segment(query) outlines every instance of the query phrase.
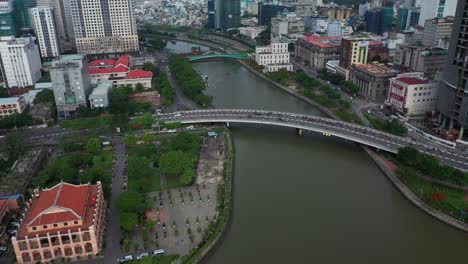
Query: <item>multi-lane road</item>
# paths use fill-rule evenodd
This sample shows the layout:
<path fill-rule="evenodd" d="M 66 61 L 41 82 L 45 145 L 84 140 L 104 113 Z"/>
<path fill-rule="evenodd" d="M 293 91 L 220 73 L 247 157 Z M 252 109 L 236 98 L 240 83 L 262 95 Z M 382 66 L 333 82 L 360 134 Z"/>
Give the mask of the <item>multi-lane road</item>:
<path fill-rule="evenodd" d="M 437 158 L 443 163 L 463 170 L 468 171 L 468 155 L 458 150 L 443 147 L 437 148 L 433 146 L 417 142 L 409 138 L 397 136 L 377 130 L 349 123 L 321 117 L 291 113 L 268 111 L 252 110 L 230 109 L 210 109 L 206 110 L 183 111 L 175 113 L 163 114 L 156 117 L 156 121 L 190 123 L 214 123 L 218 122 L 227 123 L 249 123 L 269 125 L 288 127 L 318 132 L 328 136 L 334 136 L 366 145 L 393 153 L 397 153 L 399 148 L 410 146 L 415 148 L 422 152 L 433 156 Z"/>

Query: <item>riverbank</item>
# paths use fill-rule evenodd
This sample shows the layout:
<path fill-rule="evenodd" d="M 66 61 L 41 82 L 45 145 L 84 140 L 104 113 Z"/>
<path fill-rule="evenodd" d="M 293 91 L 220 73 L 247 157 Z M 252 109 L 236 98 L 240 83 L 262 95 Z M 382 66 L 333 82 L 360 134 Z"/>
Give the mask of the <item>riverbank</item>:
<path fill-rule="evenodd" d="M 426 204 L 413 193 L 384 162 L 379 162 L 379 159 L 375 155 L 368 147 L 361 145 L 361 146 L 368 154 L 383 173 L 390 179 L 393 184 L 400 192 L 407 199 L 422 210 L 438 220 L 463 231 L 468 232 L 468 227 L 462 221 L 462 223 L 446 214 L 440 212 Z M 328 109 L 318 104 L 312 100 L 300 94 L 296 91 L 290 88 L 284 86 L 272 80 L 243 61 L 237 60 L 237 62 L 254 74 L 273 85 L 289 93 L 314 106 L 331 118 L 338 120 L 340 120 L 340 118 Z"/>
<path fill-rule="evenodd" d="M 438 220 L 465 232 L 468 232 L 468 227 L 465 223 L 458 221 L 458 220 L 436 210 L 430 206 L 426 204 L 405 185 L 399 178 L 396 174 L 394 170 L 387 165 L 384 158 L 379 155 L 366 146 L 361 146 L 369 155 L 374 162 L 382 172 L 399 191 L 402 195 L 414 205 L 418 207 L 426 213 L 432 216 Z"/>
<path fill-rule="evenodd" d="M 216 220 L 215 229 L 209 239 L 199 248 L 192 254 L 183 259 L 183 263 L 198 263 L 204 259 L 218 243 L 222 238 L 225 233 L 227 226 L 229 222 L 232 209 L 233 196 L 232 187 L 233 187 L 232 180 L 232 171 L 234 159 L 234 148 L 230 132 L 225 127 L 224 131 L 226 143 L 226 154 L 223 184 L 220 184 L 218 188 L 218 193 L 219 207 L 222 206 L 222 213 L 220 213 Z"/>

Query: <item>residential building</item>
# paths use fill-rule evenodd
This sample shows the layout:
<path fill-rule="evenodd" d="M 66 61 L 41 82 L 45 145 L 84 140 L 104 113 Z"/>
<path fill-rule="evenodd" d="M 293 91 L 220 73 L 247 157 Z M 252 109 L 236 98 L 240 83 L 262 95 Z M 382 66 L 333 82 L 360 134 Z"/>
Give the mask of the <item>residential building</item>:
<path fill-rule="evenodd" d="M 347 69 L 353 64 L 367 64 L 368 52 L 370 38 L 362 36 L 357 37 L 353 37 L 342 37 L 342 52 L 340 62 L 340 67 Z"/>
<path fill-rule="evenodd" d="M 112 87 L 112 83 L 105 82 L 98 84 L 97 88 L 94 88 L 92 92 L 89 96 L 89 101 L 91 108 L 98 108 L 107 107 L 109 106 L 110 98 L 110 92 Z"/>
<path fill-rule="evenodd" d="M 5 36 L 17 36 L 19 32 L 19 30 L 17 22 L 16 15 L 14 11 L 14 5 L 12 0 L 4 0 L 0 1 L 0 37 Z"/>
<path fill-rule="evenodd" d="M 316 9 L 318 9 L 318 14 L 322 15 L 323 16 L 327 16 L 329 20 L 339 20 L 337 21 L 349 20 L 354 13 L 352 8 L 344 6 L 328 5 L 323 5 L 325 6 L 320 6 Z"/>
<path fill-rule="evenodd" d="M 305 30 L 309 32 L 316 33 L 324 33 L 327 31 L 328 25 L 328 17 L 324 16 L 314 15 L 313 16 L 309 16 L 305 17 Z M 340 32 L 341 30 L 341 24 L 340 26 Z M 341 31 L 340 34 L 341 36 Z"/>
<path fill-rule="evenodd" d="M 315 13 L 316 13 L 318 4 L 319 5 L 323 5 L 317 0 L 297 0 L 296 3 L 296 13 L 300 16 L 310 16 Z"/>
<path fill-rule="evenodd" d="M 0 118 L 3 118 L 10 115 L 17 113 L 19 114 L 23 112 L 27 106 L 25 100 L 22 95 L 17 97 L 14 97 L 0 98 Z"/>
<path fill-rule="evenodd" d="M 58 38 L 55 21 L 53 8 L 40 6 L 42 7 L 37 7 L 29 9 L 30 15 L 31 25 L 36 35 L 39 44 L 39 48 L 40 52 L 42 58 L 53 58 L 59 56 L 61 52 L 59 43 L 58 42 Z"/>
<path fill-rule="evenodd" d="M 77 51 L 80 54 L 126 53 L 139 51 L 139 46 L 137 30 L 135 19 L 133 12 L 133 0 L 120 0 L 108 1 L 90 0 L 84 2 L 80 0 L 70 0 L 64 2 L 68 21 L 66 22 L 73 27 L 71 31 L 74 35 Z"/>
<path fill-rule="evenodd" d="M 63 55 L 56 59 L 52 63 L 52 67 L 50 71 L 54 93 L 55 100 L 59 118 L 61 119 L 73 116 L 79 106 L 87 107 L 87 99 L 91 89 L 91 83 L 88 71 L 88 62 L 85 55 Z"/>
<path fill-rule="evenodd" d="M 438 108 L 440 113 L 442 128 L 454 128 L 460 130 L 459 139 L 463 139 L 464 128 L 468 127 L 468 38 L 468 29 L 467 25 L 468 17 L 468 0 L 459 0 L 452 33 L 450 41 L 450 46 L 448 56 L 448 62 L 445 68 L 443 79 L 441 83 Z"/>
<path fill-rule="evenodd" d="M 389 49 L 385 44 L 383 41 L 370 41 L 368 47 L 368 56 L 367 61 L 370 62 L 376 61 L 381 62 L 388 61 L 390 57 L 389 50 Z"/>
<path fill-rule="evenodd" d="M 41 61 L 38 47 L 35 43 L 33 37 L 23 37 L 19 38 L 9 37 L 0 37 L 0 55 L 3 66 L 3 71 L 8 87 L 17 87 L 21 88 L 34 85 L 41 77 Z"/>
<path fill-rule="evenodd" d="M 264 67 L 263 72 L 273 72 L 278 71 L 281 69 L 285 69 L 289 71 L 293 71 L 293 67 L 290 61 L 288 47 L 288 43 L 272 43 L 268 46 L 256 47 L 255 56 L 255 60 L 257 64 Z"/>
<path fill-rule="evenodd" d="M 266 30 L 266 27 L 260 26 L 256 27 L 242 27 L 238 28 L 240 34 L 248 37 L 253 40 L 253 39 L 257 38 L 259 34 L 265 30 Z"/>
<path fill-rule="evenodd" d="M 424 26 L 426 20 L 436 18 L 440 18 L 450 16 L 454 16 L 456 9 L 458 1 L 464 1 L 462 0 L 424 0 L 424 2 L 421 6 L 420 16 L 418 25 Z"/>
<path fill-rule="evenodd" d="M 433 111 L 436 109 L 438 97 L 438 82 L 427 80 L 422 73 L 408 73 L 406 74 L 402 74 L 390 79 L 389 84 L 389 88 L 385 104 L 394 109 L 408 116 L 420 116 Z"/>
<path fill-rule="evenodd" d="M 434 47 L 448 48 L 449 41 L 452 31 L 454 21 L 454 17 L 447 17 L 443 18 L 437 18 L 426 20 L 424 25 L 424 29 L 422 43 L 423 45 L 431 48 Z"/>
<path fill-rule="evenodd" d="M 99 254 L 103 246 L 103 236 L 105 212 L 105 203 L 101 184 L 99 180 L 95 185 L 88 184 L 76 185 L 62 182 L 49 189 L 34 190 L 34 194 L 27 207 L 16 236 L 12 238 L 12 243 L 18 263 L 49 262 L 54 259 L 84 257 Z"/>
<path fill-rule="evenodd" d="M 292 13 L 283 13 L 277 17 L 271 19 L 271 38 L 273 42 L 278 42 L 278 40 L 282 35 L 299 34 L 303 34 L 304 30 L 304 21 L 303 17 L 296 16 L 296 14 Z"/>
<path fill-rule="evenodd" d="M 438 73 L 442 72 L 446 64 L 448 51 L 446 49 L 438 48 L 429 48 L 419 45 L 399 44 L 396 49 L 393 63 L 402 71 L 420 72 L 424 72 L 427 78 L 431 80 L 435 79 Z"/>
<path fill-rule="evenodd" d="M 94 60 L 89 63 L 89 73 L 91 80 L 97 83 L 101 83 L 108 82 L 114 86 L 129 85 L 135 89 L 137 84 L 141 84 L 145 88 L 151 88 L 152 82 L 153 73 L 150 71 L 145 71 L 140 69 L 136 70 L 130 70 L 129 63 L 129 56 L 121 56 L 116 60 L 108 59 Z"/>
<path fill-rule="evenodd" d="M 211 29 L 226 31 L 227 29 L 236 28 L 240 26 L 241 9 L 240 0 L 209 0 L 208 4 L 210 8 L 208 11 L 209 15 L 209 25 L 213 26 Z"/>
<path fill-rule="evenodd" d="M 406 30 L 409 28 L 418 24 L 420 15 L 420 9 L 412 8 L 399 8 L 398 11 L 396 25 L 396 29 L 399 31 Z"/>
<path fill-rule="evenodd" d="M 396 72 L 384 65 L 379 63 L 372 63 L 370 64 L 356 64 L 352 65 L 349 71 L 349 80 L 354 84 L 359 87 L 361 95 L 367 99 L 379 102 L 384 102 L 387 92 L 387 88 L 389 83 L 389 79 L 396 76 Z"/>
<path fill-rule="evenodd" d="M 286 12 L 293 12 L 296 10 L 294 6 L 289 6 L 271 3 L 267 3 L 259 2 L 258 5 L 258 25 L 261 26 L 267 26 L 271 24 L 271 18 L 275 17 L 281 13 Z"/>
<path fill-rule="evenodd" d="M 326 35 L 329 36 L 342 36 L 342 33 L 343 27 L 341 23 L 337 21 L 330 21 L 332 22 L 328 22 L 326 31 Z"/>
<path fill-rule="evenodd" d="M 21 31 L 20 34 L 25 33 L 31 33 L 30 30 L 31 29 L 29 16 L 28 9 L 35 7 L 37 5 L 35 0 L 13 0 L 13 2 L 15 17 L 19 30 Z"/>
<path fill-rule="evenodd" d="M 38 0 L 37 2 L 38 6 L 49 7 L 53 9 L 54 20 L 55 28 L 61 52 L 71 52 L 76 51 L 75 41 L 74 36 L 73 30 L 73 26 L 71 23 L 71 11 L 68 7 L 65 11 L 66 4 L 67 2 L 63 0 Z M 69 18 L 67 21 L 67 16 Z"/>
<path fill-rule="evenodd" d="M 320 37 L 320 36 L 309 35 L 304 38 L 300 39 L 296 42 L 295 51 L 295 57 L 297 61 L 298 61 L 307 67 L 313 68 L 317 70 L 325 69 L 328 61 L 335 61 L 340 59 L 342 50 L 341 45 L 341 37 L 337 36 L 330 37 L 324 36 Z"/>

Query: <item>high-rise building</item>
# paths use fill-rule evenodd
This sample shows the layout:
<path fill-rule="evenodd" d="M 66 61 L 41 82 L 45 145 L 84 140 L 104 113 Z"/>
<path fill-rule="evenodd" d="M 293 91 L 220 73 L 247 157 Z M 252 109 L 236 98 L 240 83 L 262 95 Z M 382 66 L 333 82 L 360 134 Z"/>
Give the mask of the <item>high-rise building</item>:
<path fill-rule="evenodd" d="M 353 14 L 353 9 L 349 7 L 344 6 L 328 5 L 324 5 L 326 6 L 321 6 L 317 8 L 318 12 L 318 14 L 325 16 L 326 16 L 331 20 L 336 20 L 340 21 L 345 20 L 349 20 Z"/>
<path fill-rule="evenodd" d="M 336 21 L 331 21 L 333 22 L 329 22 L 327 26 L 327 36 L 342 36 L 343 26 L 340 22 Z"/>
<path fill-rule="evenodd" d="M 13 1 L 11 0 L 1 0 L 0 3 L 0 36 L 17 36 L 19 32 L 16 18 L 16 14 L 14 12 L 14 8 Z"/>
<path fill-rule="evenodd" d="M 310 16 L 316 13 L 318 4 L 323 5 L 323 0 L 322 3 L 317 3 L 320 1 L 314 0 L 297 0 L 296 5 L 296 11 L 297 15 L 302 16 Z"/>
<path fill-rule="evenodd" d="M 262 26 L 266 26 L 270 25 L 271 21 L 271 19 L 281 13 L 286 12 L 293 12 L 295 11 L 295 7 L 276 4 L 259 2 L 258 5 L 258 24 Z M 210 0 L 213 1 L 215 0 Z"/>
<path fill-rule="evenodd" d="M 423 35 L 422 44 L 427 47 L 437 47 L 448 48 L 448 44 L 452 31 L 454 21 L 454 17 L 447 17 L 445 18 L 436 18 L 428 20 L 425 22 Z"/>
<path fill-rule="evenodd" d="M 366 12 L 364 16 L 364 20 L 366 24 L 366 30 L 369 32 L 376 34 L 381 34 L 381 28 L 382 12 L 380 9 L 377 9 Z"/>
<path fill-rule="evenodd" d="M 241 10 L 240 0 L 208 0 L 208 24 L 211 29 L 220 30 L 226 30 L 232 28 L 236 28 L 240 26 L 240 22 Z"/>
<path fill-rule="evenodd" d="M 137 52 L 139 48 L 138 36 L 135 19 L 133 12 L 133 0 L 117 0 L 111 1 L 89 0 L 70 0 L 65 2 L 65 12 L 67 15 L 67 23 L 72 25 L 72 31 L 74 35 L 77 51 L 79 54 L 97 54 L 127 52 Z"/>
<path fill-rule="evenodd" d="M 370 39 L 366 37 L 344 37 L 342 40 L 342 50 L 340 62 L 340 67 L 345 69 L 349 69 L 351 65 L 356 64 L 367 64 L 369 44 Z"/>
<path fill-rule="evenodd" d="M 421 6 L 421 11 L 419 20 L 418 24 L 421 26 L 424 26 L 426 20 L 435 18 L 439 18 L 449 16 L 454 16 L 455 14 L 457 3 L 459 1 L 464 1 L 462 0 L 424 0 Z"/>
<path fill-rule="evenodd" d="M 420 11 L 419 9 L 411 8 L 399 8 L 398 11 L 396 25 L 397 30 L 400 31 L 408 29 L 408 28 L 418 24 L 419 19 L 420 15 Z"/>
<path fill-rule="evenodd" d="M 73 116 L 77 108 L 81 106 L 87 106 L 87 98 L 91 90 L 90 76 L 88 72 L 88 62 L 84 55 L 63 55 L 52 62 L 52 67 L 50 72 L 52 81 L 52 85 L 59 118 L 62 119 Z"/>
<path fill-rule="evenodd" d="M 13 3 L 16 16 L 16 19 L 18 27 L 24 32 L 28 32 L 31 28 L 28 9 L 38 6 L 36 0 L 14 0 Z"/>
<path fill-rule="evenodd" d="M 328 17 L 326 16 L 312 15 L 314 16 L 309 16 L 305 17 L 305 30 L 314 33 L 318 32 L 319 33 L 323 33 L 327 31 L 328 23 Z M 340 34 L 341 36 L 341 31 Z"/>
<path fill-rule="evenodd" d="M 464 130 L 468 125 L 468 29 L 467 25 L 468 17 L 468 0 L 459 0 L 451 37 L 448 58 L 448 63 L 446 67 L 440 89 L 440 94 L 438 107 L 441 114 L 441 122 L 444 128 L 460 128 L 459 138 L 462 139 Z"/>
<path fill-rule="evenodd" d="M 42 58 L 51 58 L 56 57 L 60 55 L 60 47 L 58 41 L 56 26 L 54 16 L 54 10 L 49 7 L 37 7 L 29 9 L 30 15 L 31 25 L 35 33 L 38 40 L 40 52 Z"/>
<path fill-rule="evenodd" d="M 390 30 L 391 30 L 393 20 L 394 12 L 393 7 L 384 7 L 382 8 L 381 9 L 381 17 L 380 30 L 380 34 L 381 34 Z"/>
<path fill-rule="evenodd" d="M 41 59 L 40 59 L 38 46 L 36 45 L 33 37 L 23 37 L 19 38 L 9 37 L 2 37 L 0 40 L 0 54 L 4 76 L 9 87 L 19 87 L 21 88 L 34 85 L 41 77 Z"/>
<path fill-rule="evenodd" d="M 64 0 L 38 0 L 38 6 L 44 6 L 48 7 L 53 8 L 54 12 L 52 13 L 54 14 L 55 26 L 58 38 L 58 42 L 60 46 L 60 50 L 63 52 L 68 52 L 76 50 L 74 38 L 73 33 L 73 24 L 68 25 L 68 22 L 71 22 L 71 17 L 67 21 L 67 15 L 64 4 Z"/>

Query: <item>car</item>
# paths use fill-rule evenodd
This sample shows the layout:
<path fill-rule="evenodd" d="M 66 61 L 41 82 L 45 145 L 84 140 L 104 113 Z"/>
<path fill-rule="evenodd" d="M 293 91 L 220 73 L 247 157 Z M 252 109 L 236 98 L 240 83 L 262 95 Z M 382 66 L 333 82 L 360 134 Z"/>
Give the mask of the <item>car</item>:
<path fill-rule="evenodd" d="M 169 130 L 166 132 L 170 133 L 174 133 L 178 131 L 174 129 Z"/>
<path fill-rule="evenodd" d="M 152 253 L 153 256 L 156 256 L 164 254 L 165 250 L 164 252 L 164 249 L 156 249 L 158 250 L 154 250 Z"/>
<path fill-rule="evenodd" d="M 193 130 L 194 128 L 194 126 L 192 125 L 190 126 L 189 127 L 188 125 L 187 130 Z"/>
<path fill-rule="evenodd" d="M 119 260 L 120 263 L 122 263 L 126 262 L 131 261 L 133 260 L 133 256 L 131 255 L 128 255 L 121 257 Z"/>
<path fill-rule="evenodd" d="M 10 221 L 10 226 L 14 226 L 19 227 L 20 226 L 20 222 L 18 221 L 12 221 L 11 223 Z"/>
<path fill-rule="evenodd" d="M 6 246 L 0 246 L 0 252 L 6 252 L 8 249 Z"/>
<path fill-rule="evenodd" d="M 177 114 L 175 114 L 174 117 L 181 117 L 181 114 L 179 113 Z"/>
<path fill-rule="evenodd" d="M 142 259 L 144 257 L 148 257 L 149 255 L 149 253 L 145 252 L 140 254 L 135 258 L 138 260 Z"/>

